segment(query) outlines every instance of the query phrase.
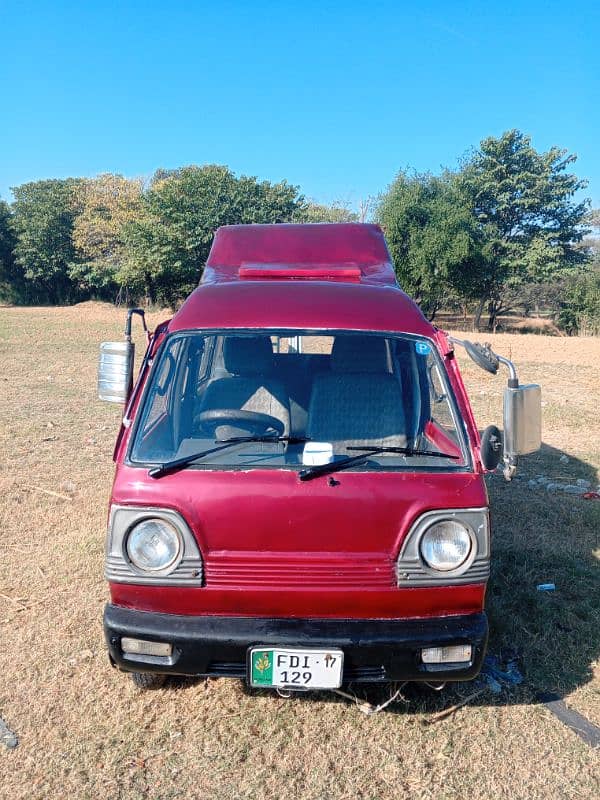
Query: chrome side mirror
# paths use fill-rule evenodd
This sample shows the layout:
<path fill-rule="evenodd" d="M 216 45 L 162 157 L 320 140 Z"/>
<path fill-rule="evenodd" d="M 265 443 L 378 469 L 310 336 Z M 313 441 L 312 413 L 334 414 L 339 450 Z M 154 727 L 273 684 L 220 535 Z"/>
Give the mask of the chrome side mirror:
<path fill-rule="evenodd" d="M 538 450 L 541 445 L 541 386 L 534 384 L 514 386 L 508 386 L 504 391 L 503 413 L 504 417 L 504 445 L 505 455 L 509 458 L 532 453 Z"/>
<path fill-rule="evenodd" d="M 110 402 L 125 404 L 132 387 L 135 344 L 129 340 L 120 342 L 105 342 L 101 344 L 98 368 L 98 393 L 99 399 Z"/>
<path fill-rule="evenodd" d="M 516 475 L 518 456 L 536 452 L 541 446 L 541 388 L 538 384 L 520 385 L 515 367 L 513 362 L 493 352 L 489 344 L 482 345 L 465 340 L 449 337 L 450 342 L 463 346 L 470 357 L 479 367 L 493 374 L 497 373 L 500 365 L 507 367 L 509 374 L 508 384 L 504 391 L 503 409 L 504 429 L 503 442 L 499 431 L 492 426 L 488 427 L 482 437 L 481 457 L 483 466 L 487 469 L 494 469 L 502 458 L 504 478 L 509 481 Z"/>
<path fill-rule="evenodd" d="M 139 315 L 148 341 L 150 336 L 146 323 L 143 309 L 132 308 L 127 311 L 124 342 L 105 342 L 101 344 L 98 371 L 98 395 L 101 400 L 123 404 L 127 402 L 133 386 L 133 372 L 135 347 L 131 337 L 132 319 L 133 315 Z"/>

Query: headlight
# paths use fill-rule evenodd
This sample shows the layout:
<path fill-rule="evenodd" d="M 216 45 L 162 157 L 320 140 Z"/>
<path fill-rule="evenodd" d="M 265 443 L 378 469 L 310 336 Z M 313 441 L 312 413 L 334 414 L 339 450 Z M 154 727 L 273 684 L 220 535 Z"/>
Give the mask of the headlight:
<path fill-rule="evenodd" d="M 167 574 L 176 568 L 182 556 L 183 547 L 181 538 L 177 530 L 171 524 L 161 519 L 145 519 L 133 527 L 127 536 L 126 545 L 127 556 L 133 565 L 141 571 L 146 572 Z"/>
<path fill-rule="evenodd" d="M 469 558 L 473 545 L 472 535 L 467 527 L 461 523 L 454 520 L 443 520 L 434 524 L 426 530 L 421 539 L 420 548 L 422 558 L 430 568 L 441 571 L 451 571 L 459 568 Z"/>

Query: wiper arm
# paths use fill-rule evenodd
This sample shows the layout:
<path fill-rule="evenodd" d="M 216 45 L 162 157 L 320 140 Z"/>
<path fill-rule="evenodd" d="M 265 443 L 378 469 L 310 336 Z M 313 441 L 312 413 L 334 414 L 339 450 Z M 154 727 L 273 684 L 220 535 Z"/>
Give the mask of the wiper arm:
<path fill-rule="evenodd" d="M 365 451 L 358 455 L 347 457 L 341 460 L 313 466 L 299 472 L 299 476 L 300 480 L 305 481 L 321 476 L 342 470 L 367 460 L 370 456 L 385 452 L 396 453 L 409 456 L 417 456 L 421 455 L 425 456 L 440 457 L 455 459 L 461 458 L 459 456 L 451 455 L 435 451 L 431 452 L 427 451 L 416 450 L 406 447 L 392 447 L 380 446 L 376 447 L 360 446 L 347 446 L 347 450 Z"/>
<path fill-rule="evenodd" d="M 446 458 L 458 460 L 460 456 L 445 453 L 437 451 L 416 450 L 408 447 L 383 446 L 376 448 L 371 448 L 367 446 L 349 446 L 345 449 L 356 451 L 368 451 L 373 454 L 385 452 L 401 454 L 408 456 L 424 456 Z"/>
<path fill-rule="evenodd" d="M 168 473 L 181 469 L 197 460 L 214 453 L 224 450 L 237 444 L 248 442 L 273 442 L 300 443 L 308 440 L 302 437 L 274 436 L 241 436 L 220 440 L 214 440 L 219 446 L 201 451 L 166 462 L 150 469 L 148 475 L 153 478 L 159 478 Z"/>
<path fill-rule="evenodd" d="M 148 475 L 153 478 L 159 478 L 168 473 L 181 469 L 190 464 L 208 455 L 229 448 L 238 442 L 228 442 L 219 446 L 201 451 L 166 462 L 150 469 Z"/>
<path fill-rule="evenodd" d="M 324 475 L 339 471 L 358 463 L 367 460 L 369 456 L 374 454 L 378 451 L 370 450 L 371 451 L 355 456 L 351 456 L 340 460 L 312 466 L 299 472 L 299 480 L 306 481 Z"/>
<path fill-rule="evenodd" d="M 220 439 L 214 440 L 218 443 L 232 443 L 255 442 L 284 442 L 290 444 L 295 444 L 304 443 L 311 440 L 307 437 L 288 436 L 266 435 L 258 435 L 256 436 L 247 436 L 231 437 L 224 439 Z"/>

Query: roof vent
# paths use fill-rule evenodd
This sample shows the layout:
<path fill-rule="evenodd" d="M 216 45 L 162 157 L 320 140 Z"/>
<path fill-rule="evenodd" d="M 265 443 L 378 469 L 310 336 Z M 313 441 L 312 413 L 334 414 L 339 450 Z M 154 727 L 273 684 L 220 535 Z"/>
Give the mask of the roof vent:
<path fill-rule="evenodd" d="M 361 278 L 361 271 L 359 267 L 353 264 L 344 265 L 338 264 L 332 265 L 304 264 L 287 265 L 265 264 L 242 264 L 239 269 L 239 275 L 240 279 L 297 280 L 337 280 L 358 282 Z"/>

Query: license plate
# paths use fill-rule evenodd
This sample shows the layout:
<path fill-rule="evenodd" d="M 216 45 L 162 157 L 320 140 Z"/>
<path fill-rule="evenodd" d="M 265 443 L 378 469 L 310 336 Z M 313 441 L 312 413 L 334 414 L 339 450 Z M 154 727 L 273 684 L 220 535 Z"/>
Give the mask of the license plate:
<path fill-rule="evenodd" d="M 251 686 L 264 687 L 276 687 L 324 689 L 338 688 L 342 683 L 343 651 L 336 649 L 316 649 L 276 648 L 268 647 L 255 647 L 250 650 L 250 665 L 249 674 Z"/>

